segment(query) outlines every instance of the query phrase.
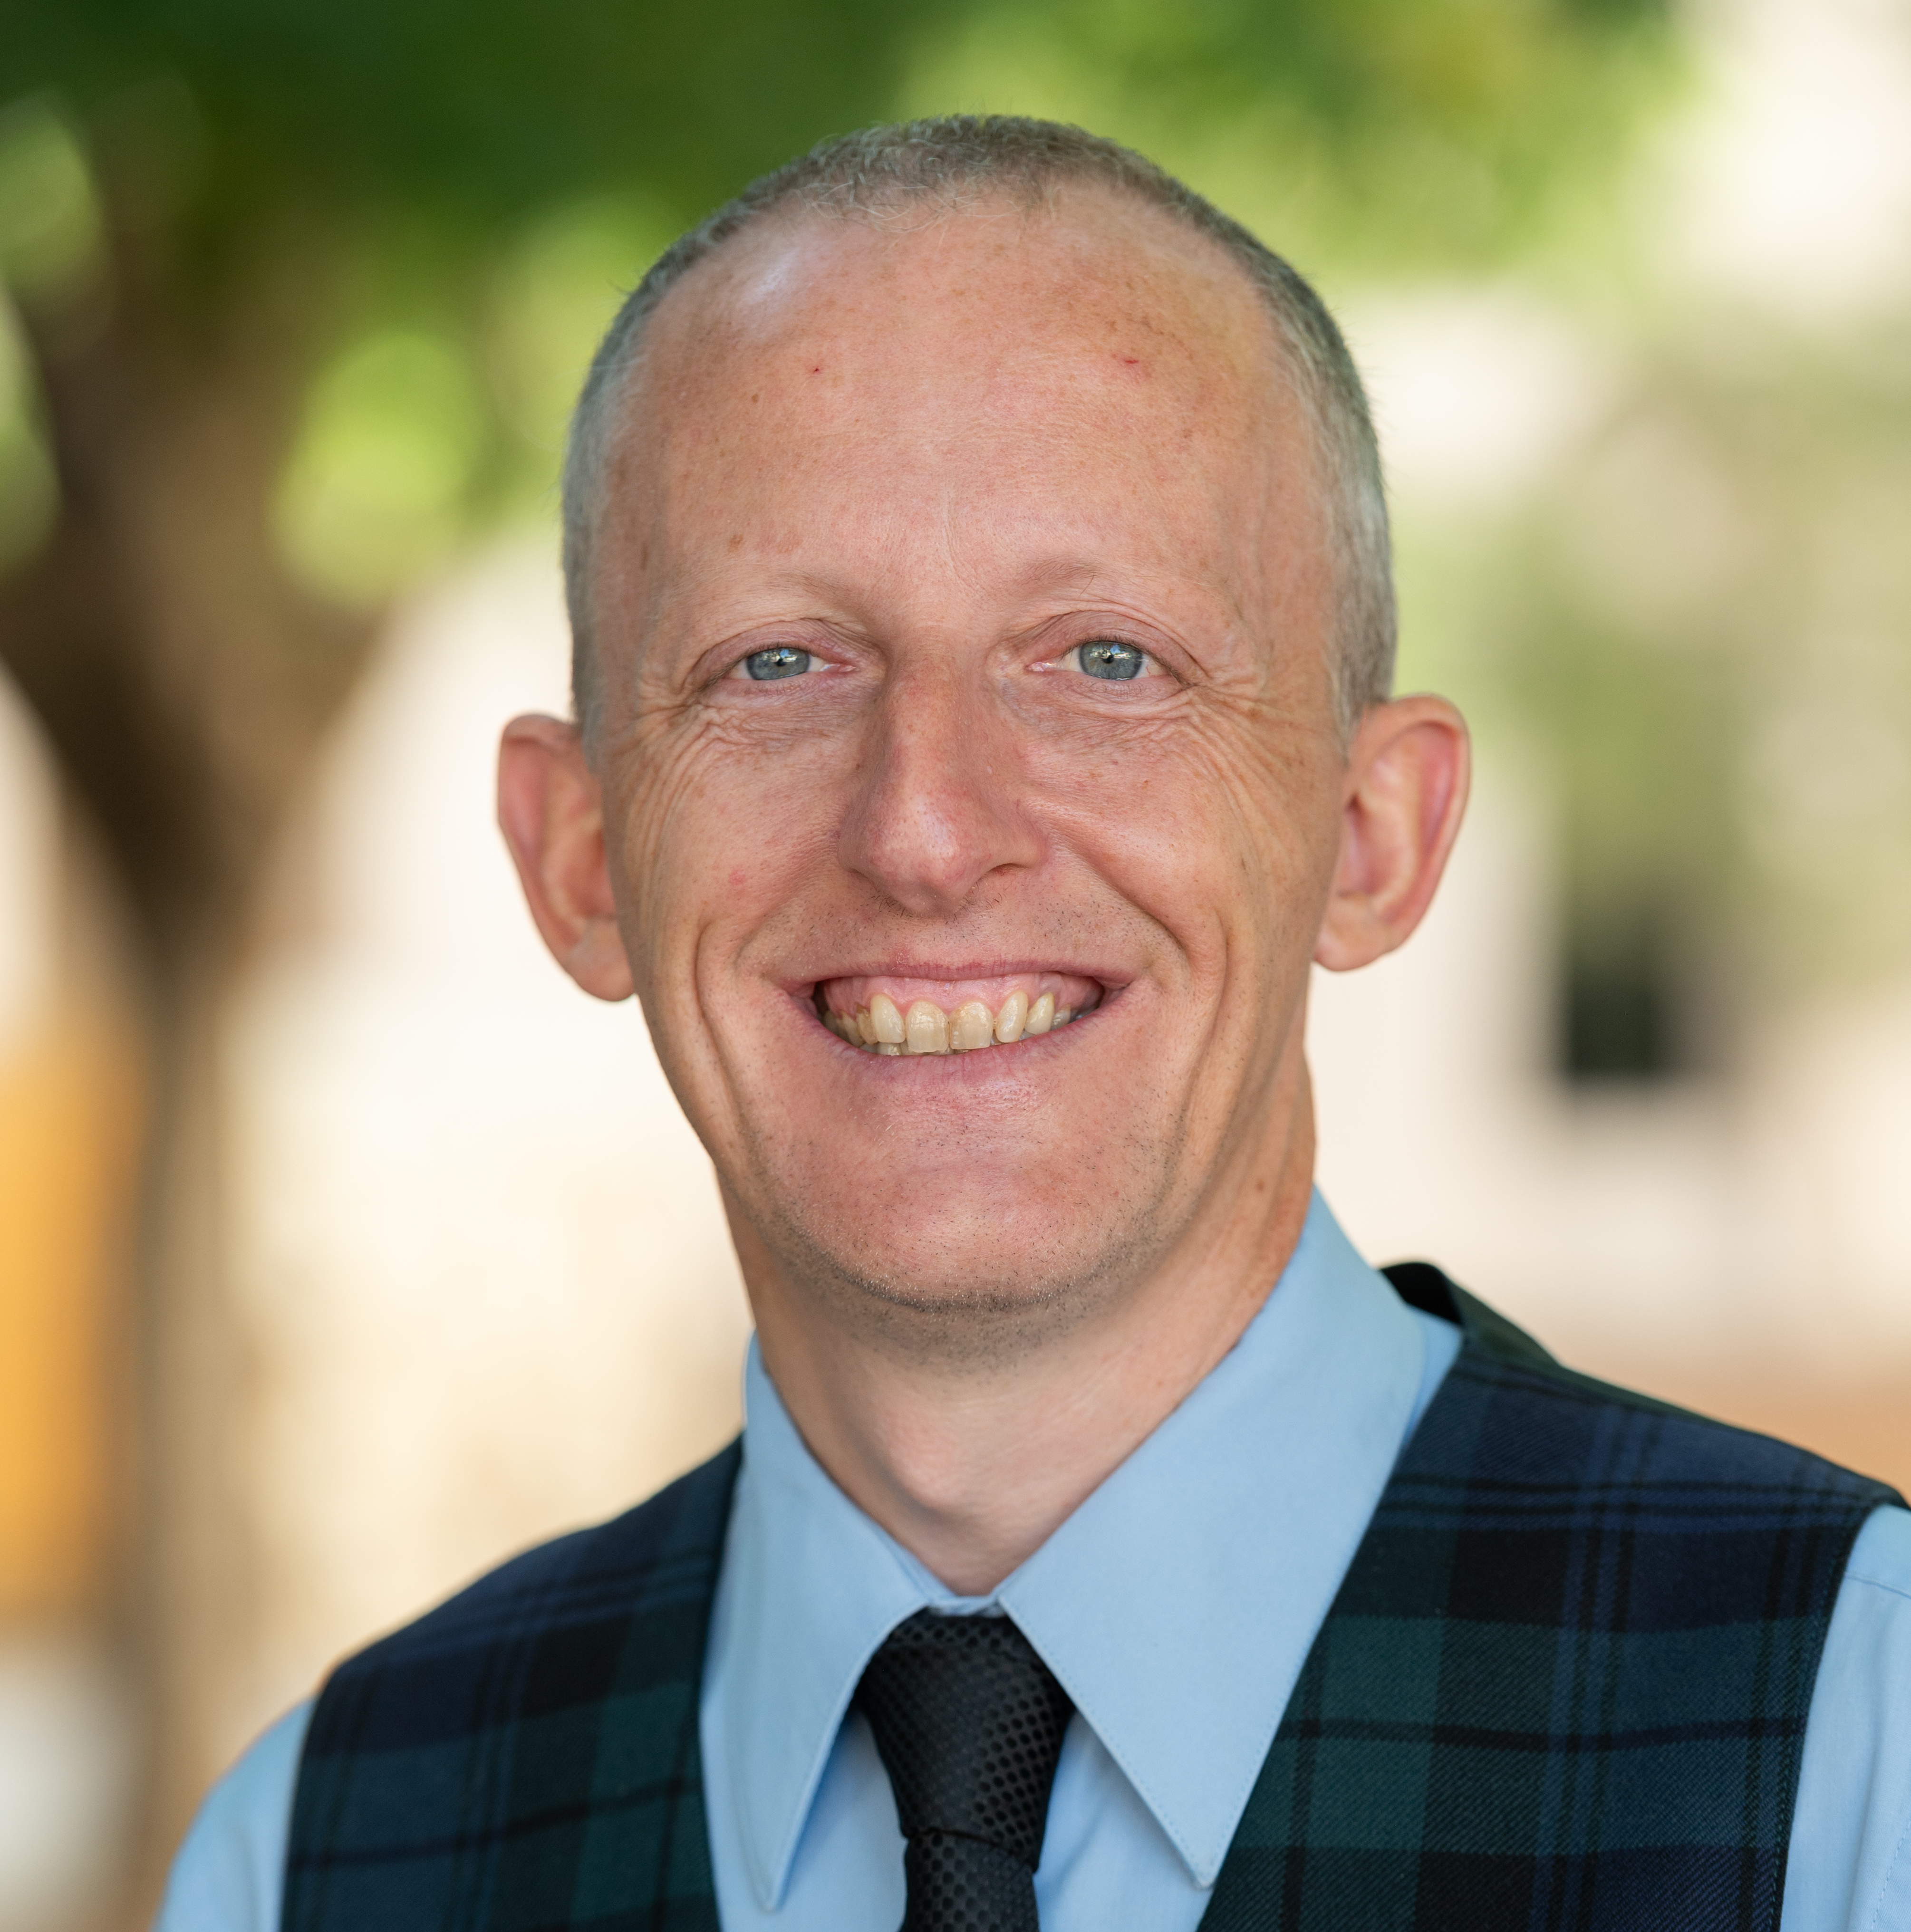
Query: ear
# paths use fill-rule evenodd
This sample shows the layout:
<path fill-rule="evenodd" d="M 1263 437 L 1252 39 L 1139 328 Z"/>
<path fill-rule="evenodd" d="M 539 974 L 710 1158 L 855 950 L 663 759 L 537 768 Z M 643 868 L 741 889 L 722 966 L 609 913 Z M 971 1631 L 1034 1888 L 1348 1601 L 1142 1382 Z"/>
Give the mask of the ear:
<path fill-rule="evenodd" d="M 630 996 L 634 984 L 617 925 L 605 844 L 601 790 L 585 760 L 577 727 L 553 717 L 527 714 L 515 718 L 505 728 L 499 752 L 497 817 L 536 924 L 551 952 L 581 987 L 601 999 L 618 1001 Z"/>
<path fill-rule="evenodd" d="M 1339 862 L 1314 957 L 1324 967 L 1339 972 L 1363 966 L 1396 949 L 1414 932 L 1430 904 L 1462 821 L 1470 780 L 1470 744 L 1465 724 L 1455 706 L 1438 697 L 1417 696 L 1379 704 L 1369 710 L 1357 730 L 1347 764 Z"/>

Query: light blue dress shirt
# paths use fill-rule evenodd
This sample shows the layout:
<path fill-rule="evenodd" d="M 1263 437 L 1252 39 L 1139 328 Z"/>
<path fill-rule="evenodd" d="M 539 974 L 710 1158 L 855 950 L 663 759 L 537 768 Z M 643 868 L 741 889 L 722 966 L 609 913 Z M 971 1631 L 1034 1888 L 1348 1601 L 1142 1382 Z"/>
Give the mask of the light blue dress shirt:
<path fill-rule="evenodd" d="M 1398 1455 L 1458 1351 L 1456 1330 L 1407 1308 L 1351 1248 L 1319 1196 L 1278 1287 L 1232 1351 L 1182 1405 L 990 1598 L 957 1599 L 846 1498 L 809 1454 L 752 1348 L 747 1369 L 744 1454 L 715 1604 L 700 1712 L 706 1798 L 720 1917 L 729 1932 L 894 1932 L 904 1906 L 900 1840 L 888 1780 L 851 1699 L 865 1664 L 891 1628 L 924 1606 L 1011 1614 L 1074 1700 L 1036 1881 L 1044 1932 L 1193 1932 L 1297 1676 Z M 1911 1513 L 1885 1510 L 1861 1533 L 1837 1600 L 1810 1712 L 1785 1891 L 1785 1932 L 1911 1932 Z M 309 1705 L 268 1732 L 209 1797 L 175 1867 L 160 1932 L 275 1932 L 290 1799 Z"/>

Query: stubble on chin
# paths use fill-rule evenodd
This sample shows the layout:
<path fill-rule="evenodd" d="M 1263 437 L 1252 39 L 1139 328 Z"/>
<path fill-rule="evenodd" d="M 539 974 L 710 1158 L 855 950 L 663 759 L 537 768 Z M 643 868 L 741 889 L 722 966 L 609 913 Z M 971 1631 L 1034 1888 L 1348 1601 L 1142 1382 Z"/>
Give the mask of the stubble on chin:
<path fill-rule="evenodd" d="M 1083 1214 L 1011 1244 L 1001 1240 L 999 1225 L 978 1214 L 916 1221 L 906 1241 L 888 1241 L 867 1228 L 822 1227 L 819 1214 L 779 1198 L 746 1208 L 732 1187 L 723 1189 L 745 1272 L 774 1270 L 777 1291 L 862 1345 L 912 1365 L 966 1370 L 1005 1364 L 1043 1348 L 1102 1315 L 1151 1272 L 1171 1243 L 1161 1228 L 1170 1180 L 1164 1174 L 1154 1194 L 1137 1207 L 1131 1198 L 1119 1216 Z"/>

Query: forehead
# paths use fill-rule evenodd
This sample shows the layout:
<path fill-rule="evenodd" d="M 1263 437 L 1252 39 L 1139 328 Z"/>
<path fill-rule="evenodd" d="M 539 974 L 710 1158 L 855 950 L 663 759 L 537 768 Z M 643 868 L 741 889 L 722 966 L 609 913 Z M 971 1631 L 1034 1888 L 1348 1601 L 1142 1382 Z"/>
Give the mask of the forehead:
<path fill-rule="evenodd" d="M 1159 211 L 1096 188 L 1062 188 L 1038 206 L 994 197 L 954 212 L 912 206 L 854 220 L 816 214 L 771 218 L 685 278 L 653 316 L 641 388 L 645 415 L 668 429 L 687 413 L 705 418 L 754 377 L 809 376 L 771 398 L 801 406 L 859 374 L 877 378 L 893 395 L 969 388 L 951 406 L 974 407 L 978 385 L 1031 381 L 1079 389 L 1092 380 L 1166 393 L 1170 406 L 1260 414 L 1284 386 L 1272 326 L 1260 295 L 1220 247 Z"/>
<path fill-rule="evenodd" d="M 732 550 L 841 549 L 854 530 L 865 547 L 921 536 L 927 506 L 948 529 L 968 529 L 994 567 L 1026 542 L 1093 559 L 1111 542 L 1215 563 L 1257 542 L 1268 517 L 1306 489 L 1305 441 L 1275 330 L 1260 294 L 1221 248 L 1161 212 L 1101 190 L 1062 190 L 1037 206 L 994 199 L 957 212 L 906 208 L 883 218 L 774 217 L 687 275 L 659 307 L 623 405 L 607 481 L 608 520 L 643 541 L 618 548 L 667 565 L 709 548 L 714 518 Z"/>

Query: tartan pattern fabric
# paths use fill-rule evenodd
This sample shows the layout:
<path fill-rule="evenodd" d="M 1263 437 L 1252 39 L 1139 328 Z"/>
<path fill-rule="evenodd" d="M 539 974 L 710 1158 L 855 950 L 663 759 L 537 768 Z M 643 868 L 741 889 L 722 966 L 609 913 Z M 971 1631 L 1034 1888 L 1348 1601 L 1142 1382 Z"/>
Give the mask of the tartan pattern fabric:
<path fill-rule="evenodd" d="M 1801 1451 L 1576 1376 L 1425 1264 L 1387 1271 L 1411 1303 L 1461 1318 L 1466 1342 L 1400 1461 L 1303 1670 L 1202 1920 L 1203 1932 L 1389 1932 L 1409 1927 L 1498 1932 L 1773 1932 L 1777 1924 L 1807 1709 L 1832 1606 L 1858 1529 L 1894 1492 Z"/>
<path fill-rule="evenodd" d="M 1203 1932 L 1774 1932 L 1805 1719 L 1832 1604 L 1858 1528 L 1892 1492 L 1806 1454 L 1575 1376 L 1432 1268 L 1416 1263 L 1386 1270 L 1405 1300 L 1462 1324 L 1463 1348 L 1402 1456 L 1304 1667 L 1215 1886 Z M 740 1451 L 736 1444 L 623 1518 L 530 1552 L 340 1666 L 322 1692 L 308 1733 L 295 1800 L 281 1926 L 301 1932 L 717 1932 L 697 1730 L 702 1654 Z"/>
<path fill-rule="evenodd" d="M 717 1932 L 697 1736 L 699 1693 L 707 1628 L 740 1454 L 736 1444 L 622 1518 L 532 1550 L 338 1667 L 322 1691 L 309 1728 L 296 1787 L 281 1923 L 284 1932 Z"/>

